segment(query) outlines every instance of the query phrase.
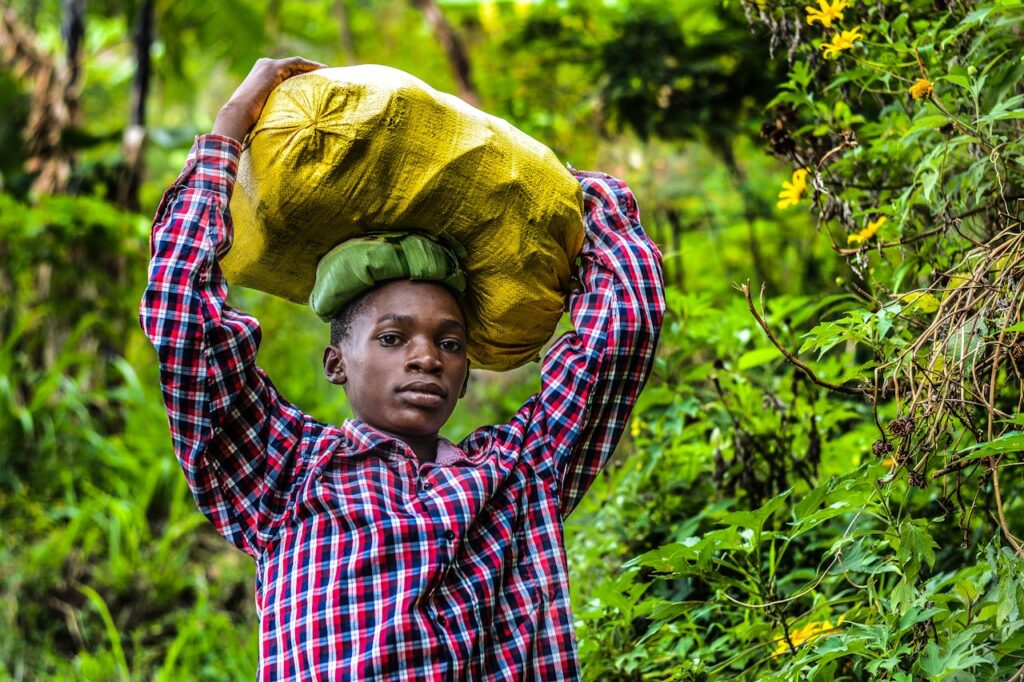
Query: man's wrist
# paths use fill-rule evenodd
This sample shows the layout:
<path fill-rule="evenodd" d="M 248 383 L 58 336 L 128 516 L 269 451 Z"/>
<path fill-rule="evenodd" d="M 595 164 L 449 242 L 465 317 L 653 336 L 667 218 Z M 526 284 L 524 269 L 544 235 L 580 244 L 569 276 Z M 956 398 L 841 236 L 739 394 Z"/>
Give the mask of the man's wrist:
<path fill-rule="evenodd" d="M 246 112 L 240 110 L 229 101 L 219 111 L 211 133 L 231 138 L 240 142 L 244 139 L 249 130 L 250 126 L 247 120 Z"/>

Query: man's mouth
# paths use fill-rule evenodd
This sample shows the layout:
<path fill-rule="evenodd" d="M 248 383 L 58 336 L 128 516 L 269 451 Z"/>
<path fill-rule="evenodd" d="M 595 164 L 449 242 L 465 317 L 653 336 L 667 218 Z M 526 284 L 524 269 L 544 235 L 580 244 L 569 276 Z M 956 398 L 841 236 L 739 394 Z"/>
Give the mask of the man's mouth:
<path fill-rule="evenodd" d="M 442 386 L 432 382 L 416 381 L 401 386 L 395 391 L 399 394 L 407 401 L 417 406 L 426 407 L 433 407 L 441 405 L 445 400 L 447 396 L 447 390 Z"/>

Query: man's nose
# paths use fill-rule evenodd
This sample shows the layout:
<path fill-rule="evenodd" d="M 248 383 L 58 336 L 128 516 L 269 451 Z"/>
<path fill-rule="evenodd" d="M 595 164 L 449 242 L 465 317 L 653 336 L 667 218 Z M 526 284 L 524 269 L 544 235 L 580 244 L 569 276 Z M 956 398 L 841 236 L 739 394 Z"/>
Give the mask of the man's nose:
<path fill-rule="evenodd" d="M 439 373 L 442 367 L 440 351 L 430 339 L 413 339 L 408 345 L 408 352 L 406 364 L 408 370 L 430 373 Z"/>

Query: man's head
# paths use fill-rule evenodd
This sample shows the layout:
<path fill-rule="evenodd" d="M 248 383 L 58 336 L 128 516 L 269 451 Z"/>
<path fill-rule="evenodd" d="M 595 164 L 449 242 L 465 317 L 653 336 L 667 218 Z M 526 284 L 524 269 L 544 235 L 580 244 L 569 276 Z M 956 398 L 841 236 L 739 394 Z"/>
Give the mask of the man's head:
<path fill-rule="evenodd" d="M 456 297 L 447 287 L 434 282 L 403 279 L 384 283 L 348 303 L 331 320 L 331 343 L 325 350 L 323 360 L 326 378 L 333 383 L 344 386 L 355 416 L 373 426 L 411 444 L 434 440 L 465 390 L 468 372 L 466 321 Z"/>

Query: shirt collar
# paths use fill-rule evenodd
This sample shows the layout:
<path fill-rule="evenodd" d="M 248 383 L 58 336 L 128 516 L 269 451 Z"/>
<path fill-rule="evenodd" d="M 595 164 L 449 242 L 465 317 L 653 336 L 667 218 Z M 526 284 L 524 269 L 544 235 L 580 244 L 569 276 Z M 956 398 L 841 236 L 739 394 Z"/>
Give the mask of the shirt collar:
<path fill-rule="evenodd" d="M 349 445 L 344 451 L 345 456 L 355 456 L 375 451 L 385 454 L 391 454 L 409 457 L 415 459 L 415 455 L 405 443 L 360 420 L 350 418 L 344 420 L 341 426 L 341 430 Z M 436 464 L 446 466 L 455 464 L 467 459 L 466 453 L 459 447 L 444 438 L 439 438 L 435 460 Z"/>

